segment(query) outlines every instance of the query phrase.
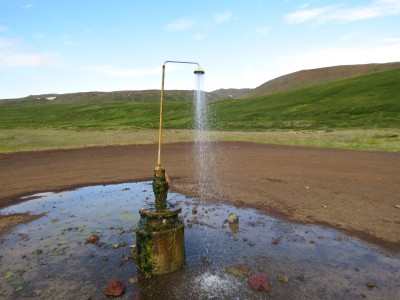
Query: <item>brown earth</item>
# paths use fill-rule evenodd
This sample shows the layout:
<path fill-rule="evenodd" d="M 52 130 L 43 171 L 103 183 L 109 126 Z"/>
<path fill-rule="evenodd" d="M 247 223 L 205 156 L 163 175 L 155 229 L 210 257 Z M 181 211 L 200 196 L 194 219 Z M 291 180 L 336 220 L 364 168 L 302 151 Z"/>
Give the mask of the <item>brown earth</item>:
<path fill-rule="evenodd" d="M 217 180 L 210 174 L 210 190 L 214 199 L 237 205 L 252 206 L 300 222 L 324 224 L 347 232 L 396 251 L 400 251 L 400 153 L 323 149 L 236 142 L 221 142 L 213 144 L 216 155 L 215 171 Z M 131 145 L 125 146 L 95 147 L 91 148 L 0 154 L 0 208 L 23 201 L 20 197 L 40 192 L 70 189 L 80 186 L 148 180 L 152 178 L 155 165 L 157 149 L 156 145 Z M 171 178 L 173 189 L 189 196 L 197 194 L 192 162 L 193 143 L 164 144 L 162 151 L 163 165 Z"/>

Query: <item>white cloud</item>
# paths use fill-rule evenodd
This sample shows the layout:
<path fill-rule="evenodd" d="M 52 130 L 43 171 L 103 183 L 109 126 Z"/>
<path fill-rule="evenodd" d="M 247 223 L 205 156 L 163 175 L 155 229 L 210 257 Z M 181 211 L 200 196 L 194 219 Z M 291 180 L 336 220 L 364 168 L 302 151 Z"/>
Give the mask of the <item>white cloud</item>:
<path fill-rule="evenodd" d="M 400 43 L 400 38 L 386 38 L 379 40 L 379 42 L 388 43 Z"/>
<path fill-rule="evenodd" d="M 306 9 L 302 8 L 285 16 L 285 21 L 290 24 L 296 24 L 313 21 L 319 23 L 326 23 L 331 21 L 342 22 L 354 21 L 392 15 L 400 14 L 400 0 L 376 0 L 367 5 L 353 8 L 346 8 L 342 5 L 328 6 L 310 9 Z"/>
<path fill-rule="evenodd" d="M 58 53 L 46 51 L 47 52 L 40 52 L 32 50 L 30 47 L 19 40 L 9 39 L 0 38 L 0 66 L 7 67 L 43 67 L 41 66 L 50 67 L 59 67 L 63 65 L 63 63 Z"/>
<path fill-rule="evenodd" d="M 25 4 L 21 6 L 23 9 L 29 9 L 34 7 L 34 5 L 32 4 Z"/>
<path fill-rule="evenodd" d="M 86 71 L 90 71 L 99 72 L 115 77 L 139 77 L 157 74 L 161 74 L 161 70 L 160 67 L 156 67 L 145 69 L 134 69 L 122 68 L 111 66 L 92 66 L 94 67 L 89 67 L 85 68 Z"/>
<path fill-rule="evenodd" d="M 169 23 L 165 26 L 166 29 L 172 31 L 182 31 L 190 29 L 194 27 L 199 26 L 205 28 L 211 28 L 220 24 L 228 21 L 232 19 L 233 15 L 231 12 L 228 11 L 220 13 L 216 13 L 211 20 L 206 21 L 193 18 L 185 17 L 180 18 Z"/>
<path fill-rule="evenodd" d="M 257 33 L 261 34 L 262 35 L 266 35 L 270 32 L 271 28 L 270 26 L 266 25 L 258 28 L 257 29 Z"/>
<path fill-rule="evenodd" d="M 358 38 L 362 34 L 358 33 L 348 33 L 350 34 L 346 34 L 340 37 L 341 41 L 346 42 L 354 40 Z"/>
<path fill-rule="evenodd" d="M 214 24 L 219 24 L 230 20 L 231 18 L 232 20 L 232 13 L 227 11 L 228 12 L 219 13 L 215 14 L 214 17 Z"/>
<path fill-rule="evenodd" d="M 366 64 L 367 63 L 382 63 L 400 61 L 400 43 L 395 44 L 366 48 L 358 48 L 342 47 L 321 49 L 292 55 L 282 58 L 285 63 L 284 71 L 292 72 L 304 69 L 309 69 L 332 66 L 341 65 Z"/>
<path fill-rule="evenodd" d="M 195 34 L 193 38 L 193 39 L 197 41 L 201 41 L 204 40 L 204 35 L 202 34 Z"/>
<path fill-rule="evenodd" d="M 33 36 L 34 39 L 41 40 L 45 38 L 47 36 L 43 33 L 39 32 L 38 33 L 34 33 Z"/>
<path fill-rule="evenodd" d="M 331 11 L 336 9 L 336 6 L 329 6 L 325 7 L 312 9 L 301 9 L 295 12 L 287 14 L 285 17 L 286 22 L 290 24 L 304 23 L 305 22 L 314 20 L 321 21 L 321 19 L 324 19 L 327 12 Z"/>
<path fill-rule="evenodd" d="M 0 53 L 0 66 L 11 67 L 53 67 L 60 66 L 62 63 L 57 53 L 46 52 L 46 53 Z"/>
<path fill-rule="evenodd" d="M 171 31 L 177 31 L 186 30 L 191 28 L 197 24 L 197 21 L 193 19 L 185 17 L 176 20 L 166 25 L 166 28 Z"/>

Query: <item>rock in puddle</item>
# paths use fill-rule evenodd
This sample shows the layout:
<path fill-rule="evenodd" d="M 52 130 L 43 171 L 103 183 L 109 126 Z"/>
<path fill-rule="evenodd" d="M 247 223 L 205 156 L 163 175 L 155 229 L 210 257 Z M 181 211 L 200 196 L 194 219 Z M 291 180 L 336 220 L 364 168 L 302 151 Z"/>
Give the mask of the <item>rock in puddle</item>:
<path fill-rule="evenodd" d="M 98 243 L 99 239 L 99 236 L 96 234 L 89 236 L 89 239 L 88 237 L 87 242 L 91 244 L 95 244 Z"/>
<path fill-rule="evenodd" d="M 230 213 L 228 217 L 228 220 L 229 224 L 237 224 L 239 222 L 239 218 L 236 214 L 232 213 Z"/>
<path fill-rule="evenodd" d="M 272 244 L 277 245 L 281 242 L 281 239 L 279 238 L 277 238 L 273 240 L 272 243 Z"/>
<path fill-rule="evenodd" d="M 269 281 L 267 277 L 263 274 L 257 274 L 250 276 L 248 279 L 248 283 L 251 289 L 255 290 L 256 291 L 264 291 L 271 292 L 272 290 L 271 286 L 269 285 Z"/>
<path fill-rule="evenodd" d="M 373 289 L 376 287 L 375 283 L 371 282 L 368 282 L 367 285 L 368 289 L 372 290 Z"/>
<path fill-rule="evenodd" d="M 228 267 L 227 268 L 228 273 L 238 277 L 244 277 L 249 275 L 250 273 L 250 269 L 248 265 L 243 263 L 239 263 Z"/>
<path fill-rule="evenodd" d="M 123 283 L 115 279 L 112 279 L 107 285 L 105 288 L 105 293 L 107 296 L 116 297 L 121 296 L 125 291 L 125 287 Z"/>
<path fill-rule="evenodd" d="M 284 274 L 279 274 L 278 276 L 278 280 L 281 282 L 286 283 L 288 282 L 288 277 Z"/>

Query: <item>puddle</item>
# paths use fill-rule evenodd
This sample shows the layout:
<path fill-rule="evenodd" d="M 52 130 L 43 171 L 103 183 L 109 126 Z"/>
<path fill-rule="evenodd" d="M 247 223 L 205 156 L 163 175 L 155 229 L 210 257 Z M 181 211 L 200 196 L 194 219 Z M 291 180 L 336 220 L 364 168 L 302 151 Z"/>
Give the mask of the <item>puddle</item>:
<path fill-rule="evenodd" d="M 125 283 L 126 293 L 118 299 L 135 299 L 139 294 L 144 299 L 267 299 L 272 296 L 276 299 L 396 299 L 400 293 L 400 255 L 389 253 L 355 238 L 346 236 L 337 231 L 317 226 L 294 224 L 260 214 L 256 210 L 236 208 L 226 205 L 205 204 L 176 193 L 169 193 L 169 201 L 182 203 L 182 217 L 185 223 L 186 267 L 180 271 L 150 279 L 139 278 L 139 282 L 134 283 L 138 276 L 135 263 L 130 257 L 130 245 L 135 245 L 135 230 L 139 217 L 138 210 L 154 198 L 150 182 L 88 187 L 59 193 L 43 193 L 26 202 L 0 210 L 1 214 L 29 211 L 35 215 L 46 211 L 47 215 L 30 223 L 16 227 L 11 235 L 4 235 L 0 245 L 0 299 L 105 299 L 104 288 L 110 279 L 115 278 Z M 253 274 L 262 273 L 268 277 L 272 292 L 268 293 L 250 290 L 246 277 L 236 276 L 227 269 L 234 264 L 246 265 Z M 225 222 L 230 212 L 239 215 L 239 226 L 235 228 Z M 86 240 L 92 233 L 101 236 L 99 245 L 87 244 Z"/>

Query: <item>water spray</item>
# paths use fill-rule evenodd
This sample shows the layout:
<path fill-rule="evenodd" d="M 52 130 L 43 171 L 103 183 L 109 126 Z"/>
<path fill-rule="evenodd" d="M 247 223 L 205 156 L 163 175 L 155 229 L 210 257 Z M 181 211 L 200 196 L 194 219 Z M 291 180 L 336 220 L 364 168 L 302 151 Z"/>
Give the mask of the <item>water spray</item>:
<path fill-rule="evenodd" d="M 160 170 L 162 169 L 161 156 L 162 133 L 163 112 L 164 91 L 165 71 L 165 65 L 168 63 L 192 64 L 194 64 L 198 66 L 198 67 L 195 71 L 194 69 L 194 74 L 199 75 L 203 75 L 205 74 L 204 70 L 200 67 L 199 63 L 195 62 L 175 61 L 165 61 L 165 62 L 162 66 L 162 83 L 161 88 L 160 109 L 160 114 L 159 129 L 158 150 L 158 161 L 157 165 L 156 170 Z"/>

